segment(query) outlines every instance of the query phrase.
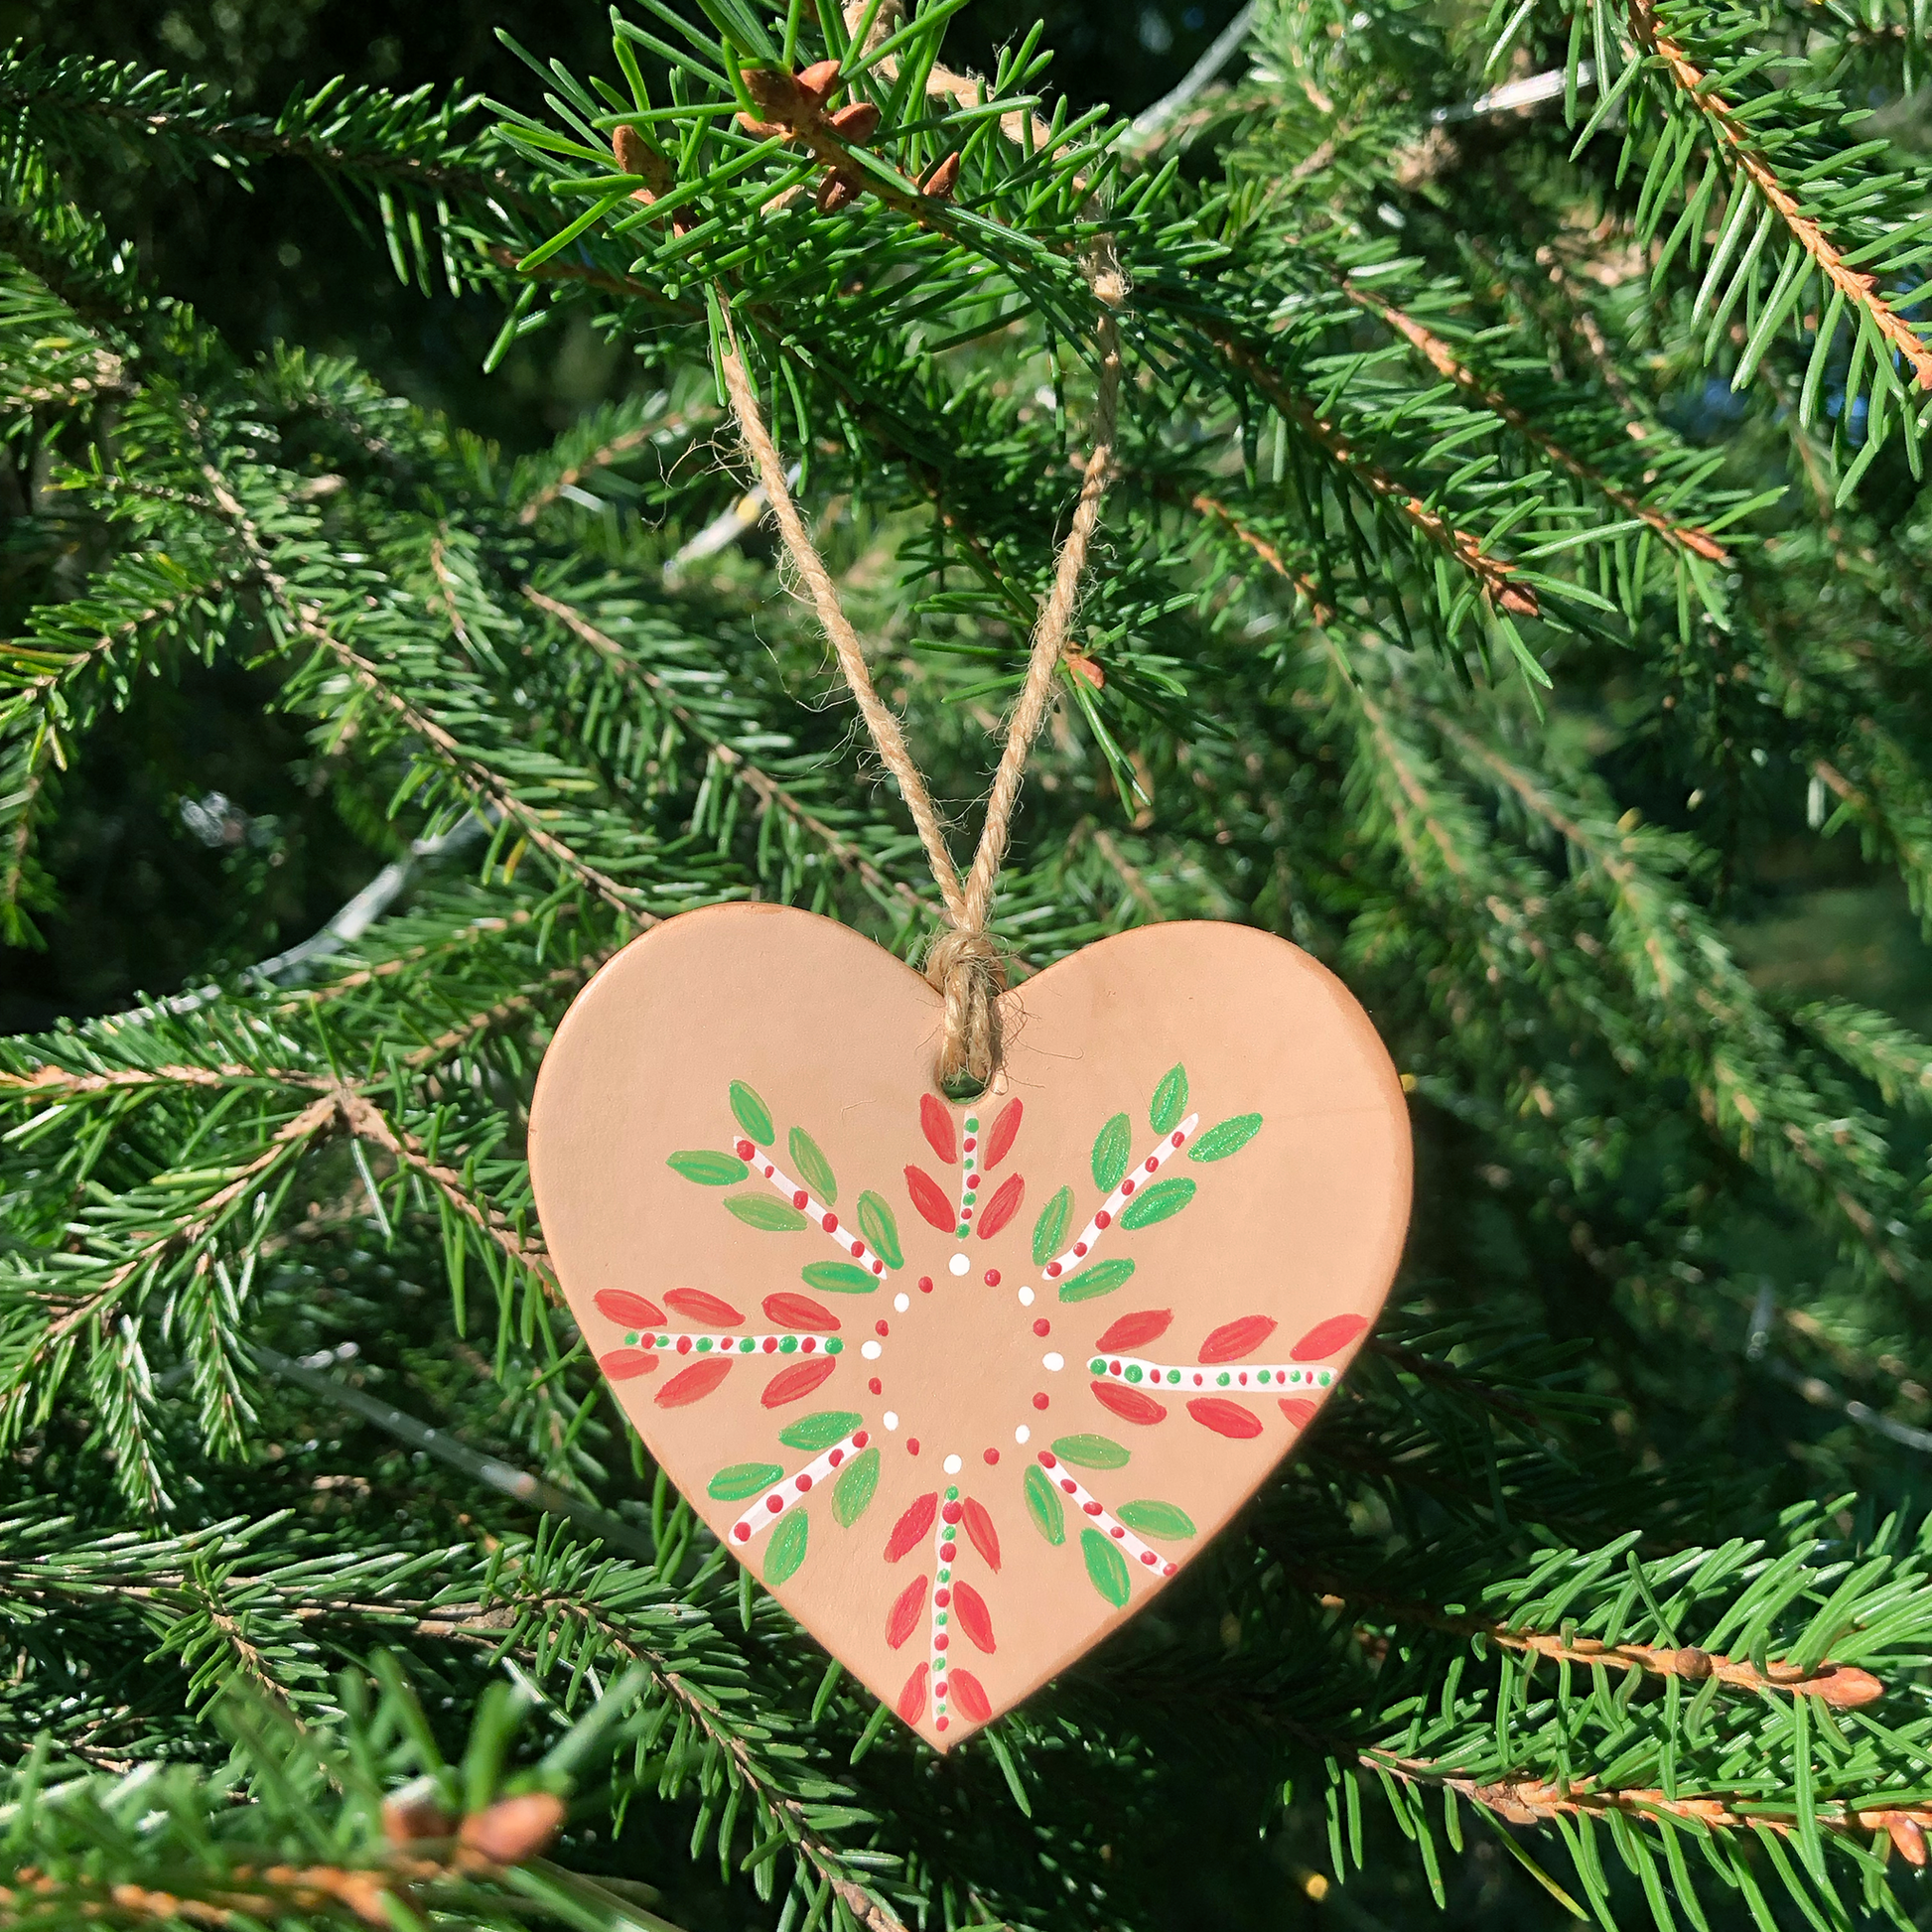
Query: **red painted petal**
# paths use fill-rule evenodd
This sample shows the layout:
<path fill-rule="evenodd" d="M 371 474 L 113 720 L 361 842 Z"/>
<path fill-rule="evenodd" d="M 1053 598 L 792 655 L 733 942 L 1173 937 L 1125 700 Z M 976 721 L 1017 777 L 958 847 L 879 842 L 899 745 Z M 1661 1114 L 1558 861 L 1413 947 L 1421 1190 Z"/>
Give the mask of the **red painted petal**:
<path fill-rule="evenodd" d="M 993 1520 L 983 1504 L 968 1497 L 963 1504 L 963 1524 L 969 1540 L 982 1559 L 996 1575 L 1001 1570 L 1001 1547 Z"/>
<path fill-rule="evenodd" d="M 1298 1361 L 1317 1360 L 1337 1353 L 1366 1329 L 1368 1324 L 1365 1317 L 1352 1313 L 1331 1318 L 1318 1324 L 1302 1337 L 1292 1352 L 1292 1359 Z"/>
<path fill-rule="evenodd" d="M 899 1695 L 896 1711 L 902 1721 L 909 1725 L 916 1724 L 925 1713 L 928 1664 L 921 1662 L 911 1673 Z"/>
<path fill-rule="evenodd" d="M 636 1329 L 662 1327 L 665 1321 L 664 1313 L 657 1306 L 640 1295 L 625 1290 L 605 1290 L 594 1297 L 596 1307 L 603 1315 L 624 1327 Z"/>
<path fill-rule="evenodd" d="M 674 1375 L 657 1393 L 655 1401 L 658 1406 L 669 1408 L 683 1406 L 696 1402 L 716 1389 L 732 1368 L 731 1358 L 713 1356 L 696 1362 Z"/>
<path fill-rule="evenodd" d="M 1247 1439 L 1260 1436 L 1263 1426 L 1259 1418 L 1250 1410 L 1240 1403 L 1221 1397 L 1201 1397 L 1187 1403 L 1187 1412 L 1197 1423 L 1222 1436 L 1235 1439 Z"/>
<path fill-rule="evenodd" d="M 922 1539 L 932 1526 L 936 1514 L 937 1492 L 928 1492 L 913 1501 L 900 1516 L 890 1537 L 885 1552 L 887 1562 L 897 1562 Z"/>
<path fill-rule="evenodd" d="M 1313 1419 L 1317 1411 L 1317 1403 L 1304 1398 L 1281 1399 L 1279 1407 L 1292 1425 L 1299 1429 L 1306 1428 Z"/>
<path fill-rule="evenodd" d="M 913 1205 L 925 1222 L 950 1235 L 958 1224 L 955 1218 L 953 1204 L 932 1179 L 916 1167 L 908 1165 L 904 1170 L 904 1178 Z"/>
<path fill-rule="evenodd" d="M 948 1676 L 949 1695 L 953 1707 L 974 1723 L 983 1723 L 990 1720 L 992 1713 L 991 1704 L 982 1686 L 973 1674 L 961 1669 L 953 1669 Z"/>
<path fill-rule="evenodd" d="M 760 1399 L 763 1407 L 775 1408 L 802 1398 L 822 1384 L 837 1368 L 837 1358 L 821 1356 L 794 1362 L 774 1375 L 766 1385 Z"/>
<path fill-rule="evenodd" d="M 1094 1345 L 1094 1352 L 1102 1354 L 1132 1352 L 1161 1336 L 1173 1322 L 1173 1311 L 1169 1310 L 1148 1310 L 1125 1314 L 1108 1327 Z"/>
<path fill-rule="evenodd" d="M 983 1160 L 981 1166 L 983 1172 L 988 1172 L 997 1167 L 1011 1149 L 1019 1131 L 1024 1111 L 1022 1101 L 1016 1098 L 1009 1101 L 995 1118 L 987 1136 Z"/>
<path fill-rule="evenodd" d="M 982 1237 L 990 1237 L 996 1234 L 1013 1218 L 1019 1207 L 1024 1193 L 1024 1176 L 1015 1173 L 997 1189 L 986 1205 L 978 1230 Z"/>
<path fill-rule="evenodd" d="M 715 1296 L 699 1290 L 680 1288 L 668 1292 L 663 1299 L 667 1307 L 685 1319 L 701 1326 L 731 1328 L 743 1325 L 745 1318 L 741 1311 L 730 1304 Z"/>
<path fill-rule="evenodd" d="M 920 1573 L 906 1587 L 895 1601 L 889 1613 L 887 1632 L 888 1644 L 896 1649 L 902 1646 L 919 1622 L 923 1608 L 927 1583 L 926 1574 Z"/>
<path fill-rule="evenodd" d="M 996 1650 L 996 1643 L 990 1614 L 983 1598 L 969 1584 L 954 1583 L 952 1604 L 955 1621 L 980 1651 L 990 1654 Z"/>
<path fill-rule="evenodd" d="M 957 1162 L 958 1154 L 952 1118 L 949 1112 L 933 1094 L 923 1094 L 920 1101 L 920 1122 L 925 1138 L 939 1160 L 949 1166 Z"/>
<path fill-rule="evenodd" d="M 1201 1344 L 1197 1359 L 1203 1364 L 1217 1364 L 1241 1359 L 1253 1353 L 1274 1331 L 1279 1324 L 1274 1318 L 1255 1314 L 1226 1323 L 1213 1330 Z"/>
<path fill-rule="evenodd" d="M 600 1357 L 599 1366 L 611 1381 L 626 1380 L 653 1372 L 659 1363 L 656 1352 L 633 1348 L 620 1348 Z"/>
<path fill-rule="evenodd" d="M 1155 1424 L 1166 1418 L 1168 1412 L 1165 1406 L 1138 1390 L 1113 1382 L 1095 1380 L 1090 1385 L 1094 1396 L 1104 1406 L 1127 1421 L 1145 1425 Z"/>
<path fill-rule="evenodd" d="M 828 1310 L 812 1299 L 796 1293 L 778 1293 L 765 1298 L 762 1304 L 763 1312 L 776 1327 L 813 1332 L 831 1332 L 839 1330 L 840 1322 Z"/>

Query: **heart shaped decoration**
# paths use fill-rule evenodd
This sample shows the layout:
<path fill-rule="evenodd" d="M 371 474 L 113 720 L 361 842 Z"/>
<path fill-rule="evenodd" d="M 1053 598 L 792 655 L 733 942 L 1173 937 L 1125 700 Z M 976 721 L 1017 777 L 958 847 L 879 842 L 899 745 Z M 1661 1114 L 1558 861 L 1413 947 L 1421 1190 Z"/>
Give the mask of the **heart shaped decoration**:
<path fill-rule="evenodd" d="M 1400 1256 L 1410 1194 L 1410 1134 L 1400 1085 L 1368 1019 L 1335 977 L 1288 942 L 1232 924 L 1140 927 L 1077 952 L 1003 996 L 1007 1050 L 995 1088 L 964 1106 L 931 1090 L 941 1003 L 922 977 L 848 928 L 797 909 L 733 904 L 671 919 L 609 962 L 565 1017 L 540 1071 L 529 1134 L 541 1224 L 575 1316 L 649 1450 L 716 1534 L 840 1661 L 941 1750 L 1011 1707 L 1151 1599 L 1265 1479 L 1316 1413 L 1380 1307 Z"/>

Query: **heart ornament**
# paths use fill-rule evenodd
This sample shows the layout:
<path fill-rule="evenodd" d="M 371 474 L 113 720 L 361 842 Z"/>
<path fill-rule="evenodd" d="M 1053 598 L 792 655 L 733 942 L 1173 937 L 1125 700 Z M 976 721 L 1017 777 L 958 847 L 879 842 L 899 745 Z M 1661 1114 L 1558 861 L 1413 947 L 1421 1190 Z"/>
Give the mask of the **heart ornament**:
<path fill-rule="evenodd" d="M 1290 943 L 1233 924 L 1177 923 L 1133 929 L 1067 957 L 1001 997 L 1007 1048 L 995 1085 L 972 1104 L 949 1103 L 931 1087 L 942 1007 L 927 981 L 868 939 L 796 908 L 731 904 L 670 919 L 607 963 L 566 1016 L 544 1060 L 533 1101 L 529 1151 L 541 1225 L 574 1315 L 642 1440 L 704 1521 L 808 1630 L 921 1735 L 943 1750 L 1018 1702 L 1152 1599 L 1266 1479 L 1317 1413 L 1380 1308 L 1400 1256 L 1410 1199 L 1411 1145 L 1402 1088 L 1369 1020 L 1338 980 Z"/>

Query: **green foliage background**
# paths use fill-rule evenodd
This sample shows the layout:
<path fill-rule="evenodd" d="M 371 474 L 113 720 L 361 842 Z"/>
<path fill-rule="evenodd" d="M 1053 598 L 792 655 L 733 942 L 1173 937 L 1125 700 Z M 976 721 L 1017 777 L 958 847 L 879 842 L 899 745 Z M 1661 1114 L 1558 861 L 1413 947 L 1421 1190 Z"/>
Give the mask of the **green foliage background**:
<path fill-rule="evenodd" d="M 358 1916 L 348 1874 L 395 1879 L 382 1800 L 419 1775 L 452 1821 L 518 1794 L 567 1793 L 571 1820 L 548 1859 L 469 1867 L 436 1836 L 395 1913 L 617 1926 L 1410 1924 L 1932 1923 L 1912 1837 L 1931 1794 L 1925 1500 L 1932 1407 L 1923 1229 L 1932 995 L 1920 922 L 1932 874 L 1920 399 L 1909 375 L 1929 208 L 1917 145 L 1926 29 L 1913 7 L 1264 7 L 1250 69 L 1152 144 L 1100 131 L 1032 175 L 964 112 L 889 114 L 874 169 L 970 150 L 957 207 L 920 206 L 894 173 L 840 221 L 759 217 L 790 160 L 677 99 L 696 239 L 637 224 L 601 152 L 629 84 L 602 16 L 221 1 L 170 10 L 9 7 L 1 292 L 4 720 L 6 1235 L 0 1275 L 0 1611 L 18 1648 L 0 1693 L 7 1853 L 47 1882 L 0 1896 L 4 1923 L 64 1925 L 122 1882 L 225 1912 L 270 1863 L 329 1873 L 245 1909 L 288 1925 Z M 1298 1462 L 1152 1615 L 944 1766 L 895 1728 L 713 1551 L 630 1439 L 551 1296 L 520 1156 L 522 1109 L 548 1028 L 597 960 L 648 918 L 752 892 L 831 910 L 909 953 L 933 927 L 929 886 L 760 533 L 665 580 L 664 563 L 738 496 L 711 375 L 706 285 L 729 290 L 806 500 L 938 788 L 969 824 L 1087 418 L 1092 306 L 1073 262 L 1097 178 L 1134 284 L 1126 460 L 1081 639 L 1105 679 L 1065 678 L 1000 912 L 1031 963 L 1149 917 L 1233 916 L 1292 935 L 1357 987 L 1413 1084 L 1421 1188 L 1399 1305 Z M 1061 7 L 1042 113 L 1154 99 L 1222 20 Z M 344 950 L 268 978 L 248 971 L 477 809 L 490 831 L 420 862 L 398 909 Z M 926 9 L 905 46 L 989 74 L 1033 9 Z M 1468 115 L 1485 86 L 1567 68 L 1570 97 Z M 1870 1703 L 1775 1689 L 1828 1663 L 1873 1674 Z M 424 95 L 305 105 L 330 73 Z M 1827 243 L 1872 278 L 1834 306 L 1818 272 Z M 505 107 L 445 114 L 459 72 Z"/>

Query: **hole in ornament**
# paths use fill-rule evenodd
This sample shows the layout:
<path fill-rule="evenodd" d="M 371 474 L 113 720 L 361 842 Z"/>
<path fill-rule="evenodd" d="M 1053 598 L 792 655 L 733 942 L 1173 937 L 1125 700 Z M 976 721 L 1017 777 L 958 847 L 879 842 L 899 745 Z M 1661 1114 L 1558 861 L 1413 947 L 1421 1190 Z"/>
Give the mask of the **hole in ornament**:
<path fill-rule="evenodd" d="M 955 1103 L 964 1104 L 978 1099 L 987 1092 L 990 1083 L 976 1078 L 967 1072 L 963 1071 L 949 1079 L 938 1082 L 939 1090 Z"/>

